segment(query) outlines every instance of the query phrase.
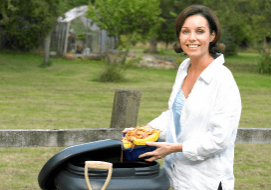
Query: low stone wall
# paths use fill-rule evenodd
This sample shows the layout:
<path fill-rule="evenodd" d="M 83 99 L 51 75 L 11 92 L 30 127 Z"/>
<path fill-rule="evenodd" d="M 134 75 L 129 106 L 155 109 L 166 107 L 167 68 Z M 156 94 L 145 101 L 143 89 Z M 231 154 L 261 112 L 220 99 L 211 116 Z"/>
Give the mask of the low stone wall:
<path fill-rule="evenodd" d="M 141 56 L 137 55 L 139 54 L 135 52 L 129 52 L 126 58 L 126 62 L 132 62 L 134 61 L 138 62 L 138 66 L 141 67 L 147 68 L 164 69 L 174 69 L 178 68 L 178 65 L 175 59 L 172 57 L 166 56 L 168 57 L 162 57 L 154 55 L 145 54 Z M 80 54 L 72 53 L 68 53 L 66 54 L 66 58 L 70 59 L 79 60 L 100 60 L 104 58 L 110 63 L 119 64 L 122 62 L 125 52 L 123 51 L 113 50 L 109 50 L 106 54 L 92 53 L 84 53 Z"/>
<path fill-rule="evenodd" d="M 122 128 L 96 128 L 94 129 L 61 129 L 57 130 L 35 129 L 12 129 L 14 130 L 4 129 L 0 130 L 0 147 L 66 147 L 96 141 L 108 139 L 116 139 L 121 140 L 122 136 Z M 237 135 L 236 144 L 271 144 L 271 128 L 254 128 L 250 129 L 248 128 L 239 128 Z"/>
<path fill-rule="evenodd" d="M 105 57 L 103 56 L 105 55 L 95 53 L 92 53 L 88 54 L 67 54 L 66 57 L 70 59 L 79 60 L 100 60 Z"/>
<path fill-rule="evenodd" d="M 271 128 L 239 128 L 238 131 L 237 135 L 236 144 L 271 144 Z"/>
<path fill-rule="evenodd" d="M 93 129 L 56 129 L 58 130 L 50 129 L 14 129 L 10 130 L 4 129 L 0 130 L 0 147 L 65 147 L 96 141 L 108 139 L 121 139 L 122 135 L 122 129 L 104 128 L 97 128 Z"/>
<path fill-rule="evenodd" d="M 139 67 L 147 68 L 164 69 L 174 69 L 178 68 L 178 64 L 177 63 L 173 57 L 162 57 L 154 55 L 145 54 L 141 56 L 138 55 L 138 53 L 132 52 L 127 53 L 126 62 L 130 62 L 137 61 Z M 109 63 L 120 64 L 122 60 L 125 53 L 122 51 L 121 51 L 112 50 L 107 53 L 107 60 Z"/>
<path fill-rule="evenodd" d="M 172 57 L 164 57 L 164 58 L 157 56 L 143 55 L 141 61 L 140 59 L 139 66 L 142 67 L 150 68 L 163 69 L 175 69 L 177 68 L 177 64 L 174 58 Z"/>

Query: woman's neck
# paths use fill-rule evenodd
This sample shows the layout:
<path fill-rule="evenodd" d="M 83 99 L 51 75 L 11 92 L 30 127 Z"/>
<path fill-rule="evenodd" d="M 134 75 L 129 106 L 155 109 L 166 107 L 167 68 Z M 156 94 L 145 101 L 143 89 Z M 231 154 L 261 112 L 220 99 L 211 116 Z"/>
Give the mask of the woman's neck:
<path fill-rule="evenodd" d="M 206 56 L 201 58 L 196 58 L 190 57 L 190 63 L 189 72 L 192 73 L 201 73 L 204 69 L 208 67 L 214 59 L 211 55 Z"/>

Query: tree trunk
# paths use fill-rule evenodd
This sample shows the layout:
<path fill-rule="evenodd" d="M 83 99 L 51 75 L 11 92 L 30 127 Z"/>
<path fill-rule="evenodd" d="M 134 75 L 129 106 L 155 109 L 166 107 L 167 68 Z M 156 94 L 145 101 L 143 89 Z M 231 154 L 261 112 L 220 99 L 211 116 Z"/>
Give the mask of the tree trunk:
<path fill-rule="evenodd" d="M 45 40 L 45 44 L 44 59 L 44 65 L 47 66 L 49 65 L 50 48 L 51 36 L 51 32 L 48 32 L 50 33 L 46 36 Z"/>
<path fill-rule="evenodd" d="M 3 18 L 2 22 L 4 22 L 1 24 L 7 24 L 9 20 L 9 19 L 6 13 L 5 4 L 5 0 L 2 0 L 0 7 L 1 5 L 1 13 Z"/>
<path fill-rule="evenodd" d="M 6 39 L 6 33 L 5 33 L 1 36 L 0 37 L 0 50 L 1 50 L 5 47 Z M 2 30 L 1 27 L 0 30 Z"/>
<path fill-rule="evenodd" d="M 113 49 L 118 49 L 119 42 L 120 40 L 120 36 L 115 36 L 113 37 L 114 41 L 114 45 Z"/>
<path fill-rule="evenodd" d="M 168 48 L 169 42 L 166 42 L 165 49 L 167 52 Z"/>
<path fill-rule="evenodd" d="M 266 38 L 264 35 L 263 42 L 263 47 L 266 48 L 267 47 Z"/>
<path fill-rule="evenodd" d="M 150 43 L 149 41 L 150 45 L 149 48 L 148 53 L 153 53 L 157 52 L 157 38 L 153 36 L 150 41 Z"/>

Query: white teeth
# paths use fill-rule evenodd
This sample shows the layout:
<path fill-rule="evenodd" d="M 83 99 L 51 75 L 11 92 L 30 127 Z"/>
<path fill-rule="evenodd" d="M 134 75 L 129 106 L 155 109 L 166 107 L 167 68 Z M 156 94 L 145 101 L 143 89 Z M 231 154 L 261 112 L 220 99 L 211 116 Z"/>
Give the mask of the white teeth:
<path fill-rule="evenodd" d="M 199 46 L 200 45 L 188 45 L 188 47 L 195 48 Z"/>

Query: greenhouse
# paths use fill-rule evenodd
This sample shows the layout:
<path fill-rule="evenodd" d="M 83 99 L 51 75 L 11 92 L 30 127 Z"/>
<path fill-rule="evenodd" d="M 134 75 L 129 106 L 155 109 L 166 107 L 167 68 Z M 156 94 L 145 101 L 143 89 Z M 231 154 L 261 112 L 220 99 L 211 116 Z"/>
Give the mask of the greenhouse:
<path fill-rule="evenodd" d="M 88 10 L 88 6 L 80 6 L 72 9 L 64 14 L 64 17 L 59 17 L 58 22 L 54 27 L 51 38 L 51 50 L 55 51 L 59 54 L 65 56 L 67 53 L 72 54 L 93 54 L 91 53 L 98 54 L 105 54 L 109 50 L 115 47 L 113 38 L 108 36 L 108 32 L 106 30 L 102 30 L 98 27 L 97 23 L 91 23 L 93 19 L 86 18 L 85 16 Z"/>

